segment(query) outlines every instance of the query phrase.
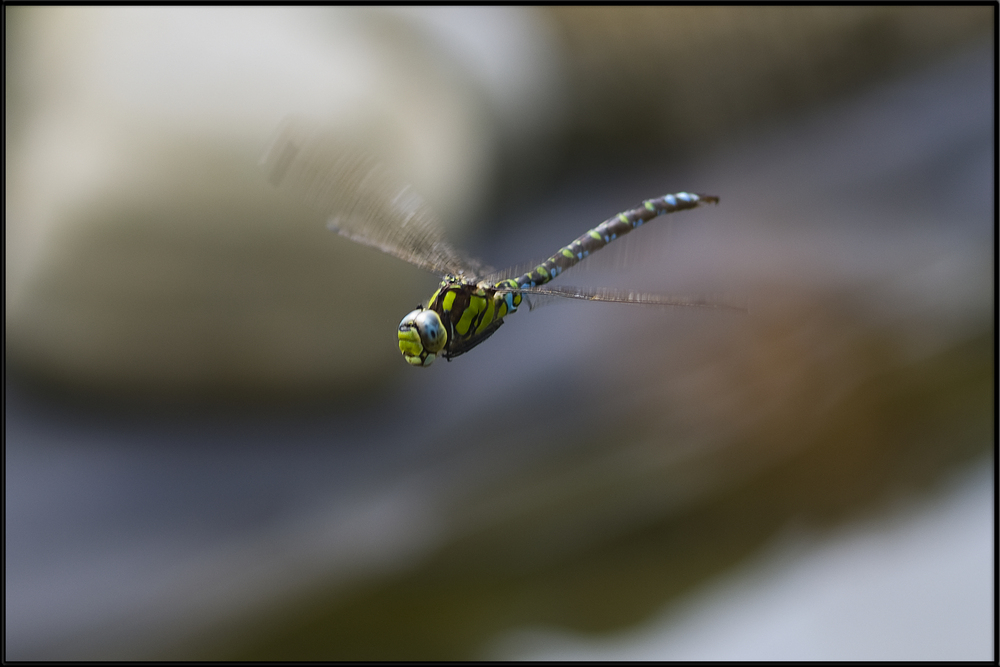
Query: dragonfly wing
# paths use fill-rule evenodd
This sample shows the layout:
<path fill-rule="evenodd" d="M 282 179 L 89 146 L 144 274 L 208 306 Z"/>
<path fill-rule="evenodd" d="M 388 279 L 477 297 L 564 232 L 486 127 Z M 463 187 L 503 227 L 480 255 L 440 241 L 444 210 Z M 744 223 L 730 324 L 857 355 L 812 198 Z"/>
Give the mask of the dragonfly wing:
<path fill-rule="evenodd" d="M 353 145 L 340 136 L 302 121 L 289 119 L 282 124 L 261 160 L 270 182 L 299 198 L 328 217 L 330 228 L 353 241 L 375 248 L 436 274 L 450 273 L 474 278 L 488 270 L 482 264 L 463 255 L 446 240 L 439 221 L 421 197 L 370 152 Z"/>
<path fill-rule="evenodd" d="M 518 292 L 527 296 L 532 310 L 550 301 L 548 297 L 570 298 L 593 301 L 637 304 L 651 306 L 670 306 L 697 307 L 732 310 L 747 312 L 746 300 L 735 297 L 716 297 L 669 295 L 603 288 L 582 288 L 570 286 L 527 287 L 515 289 L 497 289 L 502 292 Z"/>

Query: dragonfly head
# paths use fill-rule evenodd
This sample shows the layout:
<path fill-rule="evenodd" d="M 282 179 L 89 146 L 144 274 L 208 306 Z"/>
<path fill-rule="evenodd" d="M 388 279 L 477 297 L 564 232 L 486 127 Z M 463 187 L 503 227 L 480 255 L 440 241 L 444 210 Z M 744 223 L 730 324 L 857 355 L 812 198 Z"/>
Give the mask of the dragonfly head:
<path fill-rule="evenodd" d="M 421 307 L 407 314 L 399 324 L 398 331 L 399 349 L 408 363 L 415 366 L 429 366 L 444 347 L 448 337 L 447 332 L 438 314 L 433 310 Z"/>

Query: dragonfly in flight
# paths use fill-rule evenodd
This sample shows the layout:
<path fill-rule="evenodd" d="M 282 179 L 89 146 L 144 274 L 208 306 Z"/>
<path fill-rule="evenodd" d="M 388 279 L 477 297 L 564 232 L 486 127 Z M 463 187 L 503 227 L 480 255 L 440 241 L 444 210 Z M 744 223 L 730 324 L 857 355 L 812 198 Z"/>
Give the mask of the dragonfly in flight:
<path fill-rule="evenodd" d="M 472 349 L 493 335 L 510 315 L 533 296 L 570 298 L 596 301 L 661 306 L 685 306 L 745 310 L 741 305 L 698 297 L 686 297 L 613 290 L 548 285 L 553 279 L 608 244 L 659 216 L 718 202 L 718 196 L 680 192 L 644 201 L 640 206 L 621 212 L 594 227 L 530 270 L 521 273 L 514 269 L 497 272 L 455 249 L 445 237 L 438 219 L 412 188 L 398 180 L 385 165 L 368 152 L 355 148 L 304 123 L 285 121 L 261 161 L 271 183 L 294 193 L 328 216 L 328 227 L 350 240 L 377 249 L 442 277 L 439 286 L 427 301 L 405 316 L 398 326 L 398 347 L 405 360 L 413 366 L 428 367 L 439 355 L 450 360 Z"/>

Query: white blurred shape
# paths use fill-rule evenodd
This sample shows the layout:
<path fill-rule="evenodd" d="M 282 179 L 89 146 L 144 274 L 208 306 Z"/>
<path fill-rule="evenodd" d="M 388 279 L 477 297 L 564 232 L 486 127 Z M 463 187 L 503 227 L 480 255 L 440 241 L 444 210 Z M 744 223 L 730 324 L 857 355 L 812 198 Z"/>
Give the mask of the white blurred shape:
<path fill-rule="evenodd" d="M 530 660 L 992 660 L 995 628 L 993 563 L 994 489 L 992 467 L 982 466 L 941 498 L 844 528 L 824 541 L 808 545 L 800 538 L 786 538 L 741 571 L 669 609 L 640 628 L 601 640 L 555 631 L 523 630 L 495 643 L 491 658 Z"/>

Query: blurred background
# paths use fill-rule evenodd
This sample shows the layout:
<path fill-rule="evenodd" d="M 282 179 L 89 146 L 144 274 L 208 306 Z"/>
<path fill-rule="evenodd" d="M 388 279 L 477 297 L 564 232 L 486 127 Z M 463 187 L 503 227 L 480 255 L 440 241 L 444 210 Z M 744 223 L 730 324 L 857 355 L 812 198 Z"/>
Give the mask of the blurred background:
<path fill-rule="evenodd" d="M 475 8 L 5 8 L 5 453 L 6 659 L 994 659 L 995 7 L 919 7 Z M 663 218 L 612 246 L 558 282 L 687 294 L 737 293 L 748 298 L 749 315 L 573 302 L 517 314 L 489 342 L 451 363 L 413 370 L 400 359 L 393 332 L 400 318 L 433 291 L 436 277 L 330 233 L 314 210 L 268 185 L 257 161 L 279 124 L 290 115 L 309 118 L 378 155 L 425 196 L 457 244 L 497 267 L 544 258 L 586 230 L 647 198 L 684 190 L 719 195 L 721 204 Z"/>

